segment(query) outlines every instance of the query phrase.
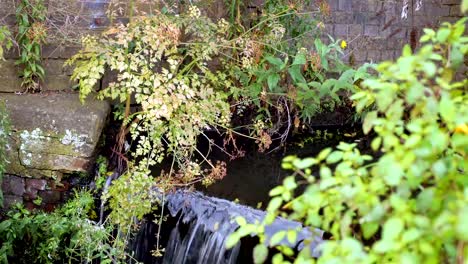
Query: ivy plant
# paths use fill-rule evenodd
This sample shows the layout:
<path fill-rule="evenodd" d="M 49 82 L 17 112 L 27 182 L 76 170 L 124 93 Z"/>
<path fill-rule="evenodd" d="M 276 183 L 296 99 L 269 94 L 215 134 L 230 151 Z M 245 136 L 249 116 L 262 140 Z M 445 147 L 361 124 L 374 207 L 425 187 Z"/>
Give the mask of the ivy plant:
<path fill-rule="evenodd" d="M 3 60 L 4 58 L 4 48 L 5 46 L 7 50 L 11 48 L 12 47 L 11 34 L 7 27 L 5 26 L 1 26 L 0 29 L 0 60 Z"/>
<path fill-rule="evenodd" d="M 437 31 L 426 29 L 421 41 L 424 45 L 414 54 L 407 45 L 403 50 L 402 56 L 395 62 L 382 62 L 375 69 L 378 75 L 363 82 L 363 87 L 352 96 L 358 111 L 368 111 L 364 120 L 363 131 L 372 137 L 371 147 L 376 153 L 375 157 L 362 154 L 355 144 L 342 143 L 335 149 L 327 148 L 314 157 L 306 158 L 288 157 L 283 160 L 283 168 L 294 172 L 283 184 L 271 190 L 272 199 L 268 206 L 268 215 L 260 226 L 245 224 L 229 238 L 228 246 L 234 245 L 242 236 L 253 233 L 258 235 L 261 243 L 254 250 L 256 263 L 265 262 L 268 246 L 277 248 L 280 252 L 273 257 L 273 263 L 463 263 L 468 260 L 468 181 L 467 173 L 468 129 L 468 103 L 466 74 L 455 75 L 463 69 L 468 51 L 468 39 L 465 32 L 466 17 L 454 24 L 444 23 Z M 295 243 L 297 229 L 281 231 L 271 237 L 265 237 L 263 230 L 277 215 L 301 222 L 307 227 L 318 227 L 331 235 L 319 248 L 322 256 L 312 260 L 307 240 L 296 255 L 290 247 L 277 245 L 283 238 Z M 300 184 L 306 184 L 305 190 L 297 195 Z"/>

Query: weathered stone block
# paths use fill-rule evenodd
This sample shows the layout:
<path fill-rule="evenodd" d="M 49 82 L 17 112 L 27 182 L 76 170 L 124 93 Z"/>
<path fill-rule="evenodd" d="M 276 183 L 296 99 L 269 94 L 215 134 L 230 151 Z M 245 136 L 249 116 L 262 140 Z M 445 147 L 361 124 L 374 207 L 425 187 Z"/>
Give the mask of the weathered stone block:
<path fill-rule="evenodd" d="M 2 188 L 3 193 L 5 194 L 9 194 L 18 196 L 22 196 L 25 192 L 25 182 L 23 178 L 11 175 L 5 175 L 3 179 Z"/>
<path fill-rule="evenodd" d="M 78 94 L 66 93 L 54 93 L 46 95 L 25 94 L 27 95 L 0 94 L 0 101 L 5 101 L 15 132 L 8 147 L 8 153 L 10 162 L 7 166 L 7 173 L 31 177 L 45 177 L 60 178 L 62 173 L 78 171 L 85 171 L 93 155 L 110 108 L 107 102 L 89 99 L 82 105 L 78 98 Z"/>
<path fill-rule="evenodd" d="M 11 195 L 4 195 L 3 204 L 4 208 L 9 208 L 14 205 L 18 203 L 22 203 L 23 202 L 23 198 L 21 196 Z"/>
<path fill-rule="evenodd" d="M 45 70 L 47 75 L 61 75 L 65 74 L 65 70 L 64 66 L 65 60 L 63 59 L 47 59 L 43 61 L 43 66 Z"/>
<path fill-rule="evenodd" d="M 335 32 L 334 30 L 335 37 L 344 37 L 348 36 L 348 25 L 344 24 L 344 25 L 337 24 L 339 25 L 335 25 Z"/>
<path fill-rule="evenodd" d="M 45 79 L 42 85 L 42 90 L 45 91 L 64 91 L 66 90 L 71 91 L 74 84 L 70 79 L 70 76 L 66 75 L 53 75 L 50 74 L 46 75 Z"/>
<path fill-rule="evenodd" d="M 352 11 L 352 2 L 354 1 L 350 0 L 339 0 L 338 5 L 338 9 L 342 11 Z"/>
<path fill-rule="evenodd" d="M 349 28 L 349 34 L 351 37 L 352 38 L 356 37 L 363 34 L 363 26 L 361 25 L 350 25 Z"/>
<path fill-rule="evenodd" d="M 26 179 L 26 187 L 30 189 L 42 190 L 46 190 L 45 189 L 47 185 L 47 181 L 43 179 Z"/>

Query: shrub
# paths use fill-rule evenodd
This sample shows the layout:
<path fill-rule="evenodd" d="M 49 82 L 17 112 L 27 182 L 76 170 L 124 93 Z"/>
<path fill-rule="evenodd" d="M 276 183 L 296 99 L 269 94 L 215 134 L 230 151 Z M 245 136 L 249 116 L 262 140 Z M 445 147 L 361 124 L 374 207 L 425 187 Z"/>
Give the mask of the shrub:
<path fill-rule="evenodd" d="M 8 218 L 0 223 L 0 239 L 2 243 L 0 250 L 0 263 L 7 263 L 49 263 L 66 262 L 73 263 L 87 263 L 98 260 L 102 263 L 122 263 L 126 256 L 124 251 L 125 245 L 120 238 L 113 239 L 112 230 L 103 225 L 99 225 L 87 218 L 92 214 L 93 198 L 89 192 L 76 193 L 76 197 L 52 213 L 36 212 L 31 212 L 19 205 L 8 212 Z"/>
<path fill-rule="evenodd" d="M 307 243 L 296 256 L 290 248 L 276 246 L 284 237 L 294 243 L 296 230 L 282 231 L 268 238 L 259 232 L 260 243 L 254 252 L 259 263 L 265 260 L 265 244 L 279 249 L 281 253 L 274 256 L 273 263 L 442 263 L 465 263 L 468 259 L 468 188 L 467 165 L 468 135 L 468 98 L 466 93 L 468 84 L 465 73 L 459 80 L 455 79 L 457 70 L 463 70 L 468 50 L 468 39 L 465 35 L 466 17 L 455 24 L 443 23 L 438 32 L 427 28 L 421 42 L 425 44 L 414 55 L 408 46 L 404 47 L 402 56 L 395 62 L 383 62 L 376 67 L 377 77 L 365 80 L 362 89 L 352 96 L 358 111 L 369 110 L 364 120 L 363 131 L 373 137 L 371 147 L 381 156 L 376 159 L 360 153 L 355 144 L 341 143 L 336 150 L 324 149 L 317 157 L 301 159 L 294 157 L 285 158 L 282 165 L 285 169 L 294 170 L 294 174 L 284 180 L 283 184 L 270 191 L 272 198 L 268 207 L 268 214 L 262 225 L 268 224 L 277 215 L 303 222 L 305 226 L 320 228 L 331 234 L 331 238 L 323 243 L 320 258 L 312 261 Z M 249 225 L 245 225 L 231 236 L 229 245 L 233 245 L 244 233 L 257 233 L 263 229 Z M 304 192 L 296 197 L 297 188 L 304 181 L 307 185 Z M 316 169 L 320 174 L 314 175 Z"/>

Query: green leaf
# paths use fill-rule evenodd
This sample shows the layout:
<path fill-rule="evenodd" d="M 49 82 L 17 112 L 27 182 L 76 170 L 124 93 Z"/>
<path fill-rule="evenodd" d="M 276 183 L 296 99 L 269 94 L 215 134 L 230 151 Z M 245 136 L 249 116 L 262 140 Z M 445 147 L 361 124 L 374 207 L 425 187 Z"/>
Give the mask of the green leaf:
<path fill-rule="evenodd" d="M 441 178 L 445 176 L 447 172 L 447 167 L 444 161 L 445 160 L 439 160 L 433 164 L 432 167 L 432 171 L 436 177 Z"/>
<path fill-rule="evenodd" d="M 427 62 L 423 64 L 423 67 L 424 71 L 429 78 L 433 77 L 436 73 L 437 69 L 436 65 L 432 62 Z"/>
<path fill-rule="evenodd" d="M 281 253 L 277 253 L 277 255 L 276 253 L 272 259 L 272 264 L 283 264 L 283 258 L 284 258 L 282 254 Z"/>
<path fill-rule="evenodd" d="M 227 249 L 233 248 L 240 240 L 240 237 L 236 232 L 228 236 L 227 240 L 226 238 L 226 243 L 225 245 Z"/>
<path fill-rule="evenodd" d="M 327 148 L 323 150 L 318 154 L 317 159 L 320 161 L 324 160 L 332 151 L 332 149 L 331 148 Z"/>
<path fill-rule="evenodd" d="M 269 242 L 270 246 L 274 246 L 279 244 L 285 237 L 286 235 L 286 231 L 280 231 L 276 233 L 271 237 L 271 238 Z"/>
<path fill-rule="evenodd" d="M 455 120 L 456 111 L 455 104 L 447 94 L 443 94 L 442 98 L 439 105 L 439 110 L 442 117 L 444 119 L 448 122 L 453 122 L 454 118 Z"/>
<path fill-rule="evenodd" d="M 468 206 L 465 205 L 465 206 L 460 209 L 458 213 L 456 231 L 457 229 L 458 237 L 461 239 L 465 241 L 468 241 Z"/>
<path fill-rule="evenodd" d="M 468 11 L 468 0 L 462 0 L 461 7 L 462 13 L 464 13 Z"/>
<path fill-rule="evenodd" d="M 371 131 L 374 126 L 374 122 L 378 119 L 377 112 L 375 111 L 371 111 L 373 112 L 369 112 L 366 116 L 363 123 L 363 131 L 366 135 L 367 134 Z"/>
<path fill-rule="evenodd" d="M 373 141 L 372 139 L 371 146 L 372 150 L 377 151 L 380 147 L 382 142 L 382 138 L 380 137 L 376 137 Z"/>
<path fill-rule="evenodd" d="M 271 64 L 275 66 L 277 69 L 281 69 L 282 68 L 284 64 L 282 60 L 276 57 L 269 56 L 268 55 L 265 59 Z"/>
<path fill-rule="evenodd" d="M 246 220 L 244 220 L 246 219 L 240 216 L 237 216 L 239 217 L 235 217 L 237 218 L 235 219 L 237 223 L 239 226 L 243 226 L 247 224 Z"/>
<path fill-rule="evenodd" d="M 276 197 L 272 199 L 269 203 L 268 208 L 267 206 L 267 211 L 271 211 L 270 212 L 277 210 L 280 207 L 283 202 L 283 199 L 280 197 Z"/>
<path fill-rule="evenodd" d="M 305 79 L 302 74 L 301 70 L 301 66 L 299 65 L 292 65 L 288 70 L 289 75 L 290 73 L 291 79 L 292 79 L 294 83 L 307 83 Z"/>
<path fill-rule="evenodd" d="M 293 190 L 297 187 L 297 183 L 295 182 L 295 178 L 292 176 L 288 176 L 290 177 L 286 177 L 283 182 L 283 186 L 288 190 Z"/>
<path fill-rule="evenodd" d="M 287 233 L 287 238 L 289 243 L 294 244 L 296 243 L 297 235 L 297 231 L 295 230 L 288 230 Z"/>
<path fill-rule="evenodd" d="M 298 52 L 295 57 L 293 62 L 292 65 L 302 66 L 307 63 L 306 59 L 305 54 L 302 52 Z"/>
<path fill-rule="evenodd" d="M 395 242 L 391 240 L 380 240 L 374 244 L 373 249 L 378 253 L 385 253 L 393 249 L 395 245 Z"/>
<path fill-rule="evenodd" d="M 404 226 L 404 223 L 402 219 L 395 217 L 391 217 L 393 218 L 388 219 L 383 226 L 382 237 L 382 239 L 387 240 L 392 240 L 397 238 L 403 230 Z"/>
<path fill-rule="evenodd" d="M 384 179 L 387 184 L 391 186 L 396 186 L 400 183 L 402 178 L 404 174 L 403 168 L 401 166 L 398 162 L 396 162 L 392 156 L 383 156 L 379 161 L 377 165 L 378 174 L 383 176 Z"/>
<path fill-rule="evenodd" d="M 313 158 L 307 158 L 303 159 L 298 159 L 293 161 L 293 165 L 298 169 L 305 169 L 310 167 L 316 164 L 318 164 L 318 160 L 317 160 Z"/>
<path fill-rule="evenodd" d="M 446 41 L 450 34 L 450 29 L 444 28 L 443 28 L 439 30 L 436 35 L 436 39 L 440 42 L 442 43 Z"/>
<path fill-rule="evenodd" d="M 330 168 L 326 167 L 327 166 L 322 166 L 320 169 L 320 176 L 323 178 L 330 178 L 332 176 L 332 172 L 331 172 Z"/>
<path fill-rule="evenodd" d="M 269 75 L 268 76 L 267 80 L 268 86 L 270 91 L 274 91 L 277 88 L 279 80 L 280 80 L 280 75 L 276 73 L 274 73 Z"/>
<path fill-rule="evenodd" d="M 334 151 L 327 157 L 326 161 L 328 164 L 332 164 L 336 163 L 342 159 L 343 157 L 343 152 L 341 151 Z"/>
<path fill-rule="evenodd" d="M 464 56 L 463 52 L 458 48 L 460 47 L 452 47 L 450 54 L 450 58 L 451 66 L 452 68 L 456 69 L 462 65 L 464 61 Z"/>
<path fill-rule="evenodd" d="M 408 44 L 406 45 L 405 45 L 402 52 L 402 56 L 405 57 L 411 56 L 412 52 L 411 48 Z"/>
<path fill-rule="evenodd" d="M 268 248 L 263 244 L 259 244 L 255 246 L 253 252 L 253 260 L 255 264 L 260 264 L 265 262 L 268 256 Z"/>
<path fill-rule="evenodd" d="M 274 197 L 272 196 L 277 196 L 281 194 L 285 191 L 285 187 L 283 186 L 278 186 L 276 187 L 271 190 L 270 189 L 269 196 Z"/>
<path fill-rule="evenodd" d="M 376 222 L 366 222 L 362 224 L 361 223 L 361 228 L 363 232 L 363 235 L 365 239 L 369 239 L 376 233 L 379 228 L 379 224 Z"/>
<path fill-rule="evenodd" d="M 421 236 L 422 231 L 418 229 L 414 228 L 412 228 L 408 230 L 404 232 L 403 233 L 402 238 L 402 242 L 407 243 L 415 241 Z"/>

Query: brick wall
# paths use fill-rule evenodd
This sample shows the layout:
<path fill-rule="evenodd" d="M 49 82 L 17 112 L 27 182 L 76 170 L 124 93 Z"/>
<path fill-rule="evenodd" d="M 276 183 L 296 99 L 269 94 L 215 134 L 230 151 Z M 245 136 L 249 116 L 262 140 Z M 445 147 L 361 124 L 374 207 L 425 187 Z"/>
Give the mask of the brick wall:
<path fill-rule="evenodd" d="M 394 59 L 400 55 L 402 48 L 405 44 L 416 44 L 421 35 L 422 29 L 426 27 L 435 28 L 443 21 L 454 22 L 461 18 L 460 7 L 460 0 L 423 0 L 423 6 L 419 11 L 415 11 L 416 7 L 416 0 L 409 0 L 410 7 L 407 19 L 402 19 L 401 15 L 403 4 L 403 0 L 328 0 L 332 11 L 331 15 L 327 22 L 326 28 L 328 33 L 337 38 L 343 39 L 347 41 L 349 45 L 346 58 L 352 63 L 356 64 L 373 61 L 374 62 L 385 60 Z"/>
<path fill-rule="evenodd" d="M 63 201 L 71 194 L 70 181 L 65 180 L 58 184 L 55 180 L 40 179 L 20 177 L 12 175 L 4 175 L 2 184 L 1 185 L 4 197 L 4 207 L 8 208 L 17 203 L 23 203 L 27 209 L 35 209 L 39 208 L 47 211 L 51 211 Z"/>

